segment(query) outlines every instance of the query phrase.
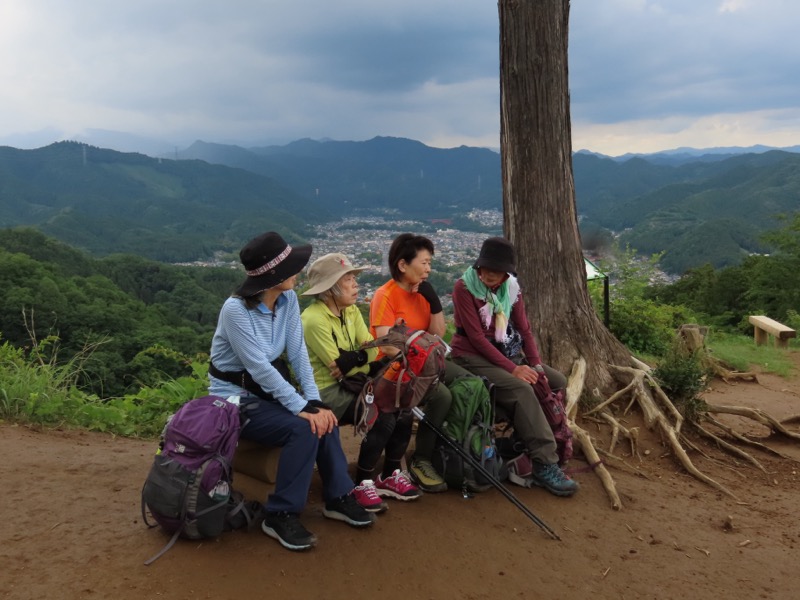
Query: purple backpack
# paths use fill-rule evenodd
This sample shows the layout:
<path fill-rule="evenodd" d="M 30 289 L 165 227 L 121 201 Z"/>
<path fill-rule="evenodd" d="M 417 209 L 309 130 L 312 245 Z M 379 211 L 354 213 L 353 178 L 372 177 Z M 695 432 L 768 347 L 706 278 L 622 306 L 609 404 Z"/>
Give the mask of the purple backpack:
<path fill-rule="evenodd" d="M 573 452 L 573 435 L 568 423 L 565 406 L 564 391 L 559 389 L 556 393 L 551 389 L 546 377 L 541 375 L 533 386 L 535 394 L 542 408 L 547 421 L 551 428 L 557 445 L 558 463 L 562 466 L 572 458 Z"/>
<path fill-rule="evenodd" d="M 227 528 L 236 527 L 231 523 L 233 515 L 242 515 L 249 521 L 244 501 L 233 496 L 231 465 L 241 429 L 239 407 L 218 396 L 205 396 L 188 402 L 169 418 L 163 431 L 160 446 L 142 490 L 142 515 L 145 523 L 151 527 L 146 514 L 147 508 L 156 523 L 173 536 L 165 548 L 144 564 L 150 564 L 170 548 L 179 536 L 191 539 L 215 537 Z"/>

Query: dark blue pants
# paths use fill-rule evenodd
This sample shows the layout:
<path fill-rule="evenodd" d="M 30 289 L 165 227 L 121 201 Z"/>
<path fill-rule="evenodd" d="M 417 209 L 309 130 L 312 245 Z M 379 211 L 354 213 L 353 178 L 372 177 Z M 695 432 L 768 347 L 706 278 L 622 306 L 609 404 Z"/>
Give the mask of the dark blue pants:
<path fill-rule="evenodd" d="M 338 427 L 320 439 L 312 432 L 308 421 L 289 412 L 280 403 L 261 400 L 250 400 L 242 398 L 242 418 L 250 420 L 241 432 L 241 437 L 268 446 L 282 447 L 278 467 L 274 492 L 268 496 L 265 506 L 267 511 L 284 511 L 299 514 L 306 504 L 315 462 L 322 480 L 324 501 L 329 501 L 349 493 L 355 487 L 348 473 L 348 464 L 340 443 Z"/>

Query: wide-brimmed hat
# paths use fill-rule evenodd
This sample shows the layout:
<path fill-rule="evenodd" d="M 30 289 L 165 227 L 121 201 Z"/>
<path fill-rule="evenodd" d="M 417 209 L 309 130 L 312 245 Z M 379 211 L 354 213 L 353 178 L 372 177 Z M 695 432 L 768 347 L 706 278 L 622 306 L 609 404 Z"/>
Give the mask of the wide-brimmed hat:
<path fill-rule="evenodd" d="M 291 246 L 277 232 L 266 232 L 253 239 L 244 246 L 240 252 L 240 259 L 246 271 L 247 278 L 235 293 L 240 296 L 247 297 L 278 285 L 290 277 L 300 272 L 307 263 L 312 252 L 311 244 Z"/>
<path fill-rule="evenodd" d="M 363 271 L 365 267 L 355 267 L 345 255 L 341 253 L 329 253 L 315 260 L 310 266 L 308 271 L 309 289 L 305 291 L 302 295 L 306 296 L 319 294 L 328 290 L 344 275 L 348 273 L 359 273 Z"/>
<path fill-rule="evenodd" d="M 483 267 L 493 270 L 504 272 L 516 275 L 516 261 L 514 248 L 510 241 L 502 237 L 492 237 L 485 240 L 482 245 L 479 256 L 473 266 L 477 269 Z"/>

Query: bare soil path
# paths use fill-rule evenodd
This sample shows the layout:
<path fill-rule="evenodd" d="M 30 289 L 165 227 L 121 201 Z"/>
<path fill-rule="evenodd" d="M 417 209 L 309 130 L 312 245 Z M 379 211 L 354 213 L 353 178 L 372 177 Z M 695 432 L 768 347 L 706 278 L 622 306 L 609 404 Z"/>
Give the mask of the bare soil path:
<path fill-rule="evenodd" d="M 641 450 L 650 450 L 639 466 L 646 478 L 612 469 L 625 507 L 613 512 L 597 479 L 579 459 L 570 464 L 583 488 L 573 499 L 556 498 L 539 489 L 509 488 L 563 538 L 561 542 L 551 540 L 494 489 L 465 501 L 458 492 L 427 495 L 416 503 L 393 503 L 372 529 L 362 532 L 322 518 L 318 481 L 314 485 L 303 521 L 320 539 L 318 546 L 308 553 L 290 553 L 257 530 L 230 532 L 213 541 L 181 542 L 149 568 L 142 563 L 165 544 L 165 535 L 142 525 L 138 496 L 156 444 L 81 431 L 41 430 L 0 423 L 0 591 L 2 599 L 82 598 L 145 599 L 245 598 L 316 599 L 378 598 L 382 600 L 518 598 L 673 599 L 800 598 L 800 463 L 757 454 L 770 472 L 766 475 L 746 464 L 736 466 L 704 442 L 699 442 L 710 458 L 693 455 L 692 460 L 742 498 L 741 504 L 714 491 L 681 472 L 655 436 L 643 436 Z M 800 413 L 800 379 L 761 375 L 759 383 L 714 384 L 705 397 L 712 402 L 762 407 L 780 418 Z M 249 498 L 264 498 L 268 486 L 241 475 L 235 483 Z M 772 438 L 766 442 L 800 459 L 800 448 Z M 341 432 L 352 463 L 357 449 L 349 427 Z"/>

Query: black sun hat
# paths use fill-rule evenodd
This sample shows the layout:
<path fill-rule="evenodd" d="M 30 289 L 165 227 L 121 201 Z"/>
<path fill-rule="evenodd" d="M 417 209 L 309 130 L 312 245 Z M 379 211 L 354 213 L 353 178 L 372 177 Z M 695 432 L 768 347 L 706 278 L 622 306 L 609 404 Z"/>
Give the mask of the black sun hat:
<path fill-rule="evenodd" d="M 278 285 L 290 277 L 300 272 L 308 262 L 312 252 L 312 245 L 290 246 L 277 232 L 266 232 L 253 239 L 245 245 L 239 253 L 240 259 L 246 271 L 247 278 L 235 293 L 240 296 L 247 297 Z"/>
<path fill-rule="evenodd" d="M 516 275 L 516 261 L 514 248 L 510 241 L 502 237 L 491 237 L 484 241 L 478 258 L 473 265 L 475 269 L 483 267 L 494 270 Z"/>

